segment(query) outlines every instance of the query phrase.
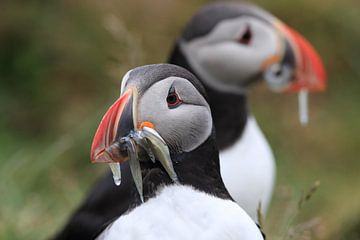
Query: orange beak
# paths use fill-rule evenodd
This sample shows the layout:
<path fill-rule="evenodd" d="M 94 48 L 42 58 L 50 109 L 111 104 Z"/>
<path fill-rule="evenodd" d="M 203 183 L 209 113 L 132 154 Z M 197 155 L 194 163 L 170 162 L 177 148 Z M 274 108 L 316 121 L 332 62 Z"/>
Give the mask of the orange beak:
<path fill-rule="evenodd" d="M 298 92 L 302 90 L 313 91 L 324 91 L 326 87 L 326 74 L 324 66 L 322 61 L 319 55 L 311 44 L 303 37 L 297 32 L 288 26 L 280 22 L 278 25 L 281 31 L 284 33 L 285 37 L 289 42 L 294 52 L 295 58 L 295 64 L 294 81 L 288 87 L 285 91 L 294 92 Z"/>
<path fill-rule="evenodd" d="M 94 163 L 112 163 L 116 162 L 121 163 L 127 160 L 127 156 L 121 152 L 117 140 L 124 135 L 129 133 L 130 130 L 134 129 L 133 116 L 133 89 L 129 89 L 123 93 L 121 97 L 108 109 L 100 123 L 94 137 L 91 148 L 91 161 Z"/>

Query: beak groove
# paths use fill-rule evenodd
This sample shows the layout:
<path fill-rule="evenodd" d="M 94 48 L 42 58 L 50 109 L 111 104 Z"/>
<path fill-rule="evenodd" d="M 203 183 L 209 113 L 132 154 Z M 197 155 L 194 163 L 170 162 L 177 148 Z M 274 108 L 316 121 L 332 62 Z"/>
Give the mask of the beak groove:
<path fill-rule="evenodd" d="M 326 72 L 321 58 L 312 45 L 301 35 L 290 27 L 279 21 L 275 21 L 274 24 L 275 27 L 283 38 L 280 42 L 282 46 L 280 52 L 282 52 L 281 65 L 279 64 L 281 71 L 277 71 L 276 64 L 269 66 L 268 62 L 266 62 L 265 66 L 268 71 L 265 71 L 265 76 L 268 74 L 267 80 L 271 88 L 275 90 L 279 90 L 285 92 L 293 92 L 298 93 L 298 99 L 299 119 L 302 126 L 307 126 L 309 119 L 308 112 L 308 93 L 322 91 L 326 90 L 327 80 Z M 286 76 L 278 78 L 274 77 L 277 73 L 281 73 L 281 76 Z M 270 61 L 271 64 L 274 61 Z"/>
<path fill-rule="evenodd" d="M 130 100 L 132 95 L 131 91 L 127 91 L 111 106 L 105 114 L 100 123 L 94 137 L 91 148 L 91 161 L 94 163 L 100 163 L 121 162 L 126 159 L 122 156 L 119 151 L 115 151 L 119 148 L 117 146 L 113 146 L 113 144 L 117 144 L 116 140 L 117 134 L 119 127 L 119 122 L 123 112 L 125 108 L 128 104 L 132 104 Z"/>
<path fill-rule="evenodd" d="M 319 55 L 312 45 L 302 36 L 297 32 L 284 24 L 279 24 L 282 31 L 286 38 L 291 44 L 292 51 L 294 51 L 296 65 L 295 70 L 295 78 L 294 82 L 290 85 L 287 91 L 292 92 L 298 92 L 302 90 L 313 91 L 324 91 L 326 87 L 326 72 L 322 61 Z"/>

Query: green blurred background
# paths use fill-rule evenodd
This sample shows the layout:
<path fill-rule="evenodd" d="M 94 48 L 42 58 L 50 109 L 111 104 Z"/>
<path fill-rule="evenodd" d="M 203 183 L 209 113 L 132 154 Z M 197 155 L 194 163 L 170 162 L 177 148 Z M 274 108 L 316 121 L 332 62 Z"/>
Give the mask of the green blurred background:
<path fill-rule="evenodd" d="M 105 110 L 118 95 L 121 77 L 128 69 L 142 64 L 164 62 L 178 34 L 194 12 L 209 1 L 171 0 L 73 1 L 1 0 L 0 5 L 0 218 L 0 239 L 45 239 L 59 229 L 83 198 L 93 182 L 106 170 L 106 166 L 95 166 L 89 163 L 89 149 L 93 134 Z M 250 94 L 252 109 L 270 142 L 277 158 L 278 172 L 277 186 L 265 227 L 269 239 L 282 239 L 283 231 L 303 231 L 302 236 L 295 239 L 359 239 L 360 223 L 360 78 L 360 4 L 359 0 L 325 1 L 303 0 L 254 0 L 253 2 L 268 10 L 299 31 L 311 41 L 323 57 L 328 71 L 329 87 L 325 93 L 311 95 L 310 125 L 306 128 L 301 127 L 297 118 L 297 96 L 289 94 L 282 95 L 269 92 L 264 84 L 254 87 Z M 294 221 L 289 220 L 296 211 L 296 204 L 303 190 L 309 189 L 316 180 L 321 180 L 321 186 L 301 210 Z M 285 230 L 288 223 L 292 225 L 292 230 Z"/>

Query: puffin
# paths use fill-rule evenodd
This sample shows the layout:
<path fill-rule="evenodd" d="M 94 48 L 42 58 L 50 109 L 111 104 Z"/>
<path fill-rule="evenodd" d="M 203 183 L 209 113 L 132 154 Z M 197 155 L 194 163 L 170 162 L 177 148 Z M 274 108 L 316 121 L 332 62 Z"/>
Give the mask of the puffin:
<path fill-rule="evenodd" d="M 220 172 L 219 157 L 211 111 L 204 88 L 194 75 L 182 67 L 169 64 L 154 64 L 134 68 L 127 73 L 125 83 L 123 83 L 120 96 L 105 114 L 98 127 L 91 148 L 91 162 L 109 164 L 114 176 L 119 177 L 122 163 L 128 162 L 134 183 L 130 197 L 134 207 L 106 226 L 96 238 L 109 240 L 122 239 L 203 239 L 209 240 L 221 239 L 264 240 L 262 233 L 255 223 L 238 204 L 233 201 L 224 184 Z"/>
<path fill-rule="evenodd" d="M 248 106 L 248 89 L 264 80 L 273 92 L 294 92 L 299 94 L 299 111 L 300 119 L 303 124 L 307 124 L 307 97 L 309 91 L 323 91 L 326 87 L 326 73 L 321 59 L 311 44 L 297 32 L 266 11 L 252 4 L 227 2 L 207 5 L 199 10 L 186 25 L 182 33 L 175 43 L 168 62 L 182 67 L 193 73 L 200 81 L 206 90 L 216 130 L 217 145 L 220 151 L 220 170 L 223 181 L 232 198 L 257 222 L 258 210 L 261 203 L 261 215 L 265 216 L 270 203 L 275 182 L 276 171 L 275 158 L 268 142 L 257 123 Z M 121 186 L 116 186 L 113 182 L 113 174 L 109 172 L 96 182 L 84 201 L 71 217 L 62 230 L 56 235 L 55 239 L 88 238 L 105 222 L 128 211 L 131 206 L 128 197 L 133 184 L 129 164 L 126 162 L 121 165 Z M 119 177 L 114 177 L 115 182 L 119 182 Z M 121 83 L 126 83 L 127 75 Z"/>
<path fill-rule="evenodd" d="M 265 218 L 270 203 L 275 182 L 276 170 L 275 158 L 268 142 L 250 111 L 247 101 L 248 97 L 248 90 L 253 85 L 264 80 L 273 92 L 294 92 L 299 94 L 299 117 L 302 124 L 306 125 L 308 121 L 307 110 L 307 97 L 309 91 L 323 91 L 326 86 L 326 73 L 321 58 L 314 48 L 303 36 L 269 13 L 254 5 L 245 3 L 234 3 L 228 2 L 211 4 L 199 10 L 184 28 L 183 32 L 176 42 L 168 62 L 184 67 L 194 73 L 204 85 L 209 97 L 209 104 L 212 110 L 214 122 L 217 132 L 217 141 L 220 152 L 220 160 L 221 174 L 226 187 L 233 198 L 254 220 L 258 221 L 258 209 Z"/>

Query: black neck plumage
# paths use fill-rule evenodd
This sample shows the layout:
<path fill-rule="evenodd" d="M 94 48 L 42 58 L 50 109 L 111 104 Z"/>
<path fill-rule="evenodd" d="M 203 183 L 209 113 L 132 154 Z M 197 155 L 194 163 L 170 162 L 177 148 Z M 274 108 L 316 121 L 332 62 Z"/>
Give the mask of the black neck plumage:
<path fill-rule="evenodd" d="M 173 162 L 174 169 L 177 174 L 180 184 L 189 185 L 200 191 L 205 192 L 223 199 L 232 199 L 226 189 L 221 177 L 219 159 L 219 154 L 216 143 L 215 134 L 213 130 L 212 133 L 207 140 L 195 149 L 189 152 L 171 153 L 171 158 Z M 144 195 L 145 200 L 146 200 L 155 196 L 159 189 L 165 185 L 174 184 L 169 177 L 163 168 L 155 167 L 148 171 L 143 179 Z M 141 203 L 137 201 L 137 205 Z M 135 185 L 133 189 L 135 190 Z"/>
<path fill-rule="evenodd" d="M 186 152 L 174 154 L 173 153 L 171 157 L 174 163 L 174 168 L 178 175 L 179 180 L 181 184 L 190 185 L 199 190 L 224 199 L 232 199 L 230 195 L 226 189 L 221 177 L 220 171 L 219 154 L 216 142 L 214 130 L 212 133 L 207 140 L 194 150 L 190 152 Z"/>
<path fill-rule="evenodd" d="M 177 173 L 180 184 L 191 186 L 198 190 L 223 199 L 233 200 L 226 189 L 221 177 L 220 172 L 219 154 L 216 142 L 214 129 L 207 140 L 191 152 L 171 153 L 171 159 L 172 159 L 175 171 Z M 143 179 L 143 190 L 145 201 L 153 197 L 157 194 L 161 187 L 171 184 L 175 184 L 170 179 L 166 172 L 162 169 L 157 168 Z M 142 205 L 135 186 L 130 176 L 126 176 L 126 181 L 131 179 L 132 183 L 125 184 L 129 187 L 126 194 L 127 197 L 122 199 L 121 203 L 125 203 L 125 208 L 121 209 L 122 213 L 129 211 L 139 205 Z M 108 222 L 99 227 L 93 236 L 98 236 L 108 225 L 120 216 L 110 212 Z M 122 166 L 122 168 L 126 174 L 130 174 L 129 166 L 126 161 Z M 109 199 L 111 204 L 116 204 L 111 201 L 115 199 Z"/>
<path fill-rule="evenodd" d="M 248 115 L 247 98 L 245 94 L 238 94 L 224 93 L 214 90 L 206 85 L 205 86 L 209 98 L 208 100 L 211 107 L 212 115 L 216 131 L 217 141 L 219 149 L 222 150 L 234 144 L 241 136 L 247 121 Z M 205 83 L 197 73 L 192 68 L 181 51 L 178 44 L 176 44 L 169 58 L 169 63 L 171 63 L 183 67 L 196 75 L 201 82 Z"/>

